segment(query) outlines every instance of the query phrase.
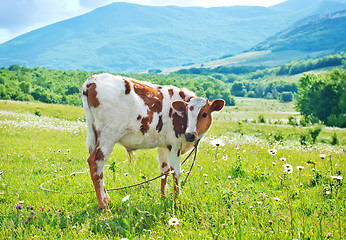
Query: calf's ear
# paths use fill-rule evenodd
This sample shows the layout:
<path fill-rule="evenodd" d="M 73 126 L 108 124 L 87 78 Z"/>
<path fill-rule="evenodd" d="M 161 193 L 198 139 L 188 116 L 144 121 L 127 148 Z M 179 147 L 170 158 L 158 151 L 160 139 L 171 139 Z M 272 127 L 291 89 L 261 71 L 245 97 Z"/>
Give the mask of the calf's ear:
<path fill-rule="evenodd" d="M 213 100 L 211 105 L 211 109 L 212 113 L 214 111 L 218 111 L 222 110 L 225 104 L 225 101 L 222 99 L 215 99 L 217 100 Z"/>
<path fill-rule="evenodd" d="M 177 100 L 173 102 L 172 105 L 173 109 L 177 111 L 182 112 L 186 111 L 186 106 L 188 105 L 187 102 L 181 100 Z"/>

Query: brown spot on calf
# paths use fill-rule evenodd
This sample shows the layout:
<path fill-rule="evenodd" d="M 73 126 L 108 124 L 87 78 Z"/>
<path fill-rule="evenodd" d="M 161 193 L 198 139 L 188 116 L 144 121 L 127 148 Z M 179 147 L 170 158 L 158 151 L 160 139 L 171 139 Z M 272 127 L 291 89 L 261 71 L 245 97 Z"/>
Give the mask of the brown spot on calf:
<path fill-rule="evenodd" d="M 88 90 L 87 91 L 88 103 L 90 107 L 94 107 L 94 108 L 98 107 L 100 103 L 97 97 L 96 84 L 97 83 L 90 83 L 92 84 L 88 84 L 87 87 Z"/>
<path fill-rule="evenodd" d="M 144 134 L 149 131 L 150 126 L 149 126 L 153 119 L 153 115 L 156 111 L 156 113 L 161 113 L 162 111 L 162 105 L 163 97 L 162 93 L 158 90 L 153 88 L 153 87 L 140 83 L 132 80 L 133 86 L 133 88 L 136 94 L 140 97 L 141 97 L 144 103 L 148 108 L 149 109 L 147 113 L 148 115 L 142 119 L 141 123 L 142 125 L 140 129 L 143 134 Z M 160 125 L 158 122 L 157 130 L 160 129 Z"/>
<path fill-rule="evenodd" d="M 183 116 L 178 115 L 178 114 L 176 111 L 173 115 L 173 119 L 172 121 L 173 125 L 173 129 L 177 138 L 182 134 L 184 134 L 187 126 L 187 117 L 185 112 L 181 113 L 182 115 Z"/>
<path fill-rule="evenodd" d="M 161 131 L 163 126 L 162 115 L 160 115 L 159 118 L 158 123 L 156 127 L 156 129 L 159 133 Z"/>
<path fill-rule="evenodd" d="M 126 95 L 130 93 L 131 89 L 131 87 L 130 82 L 125 79 L 123 79 L 125 83 L 125 93 Z"/>
<path fill-rule="evenodd" d="M 179 94 L 182 99 L 185 100 L 185 94 L 183 90 L 181 89 L 180 88 Z"/>
<path fill-rule="evenodd" d="M 174 93 L 173 89 L 168 89 L 168 93 L 169 93 L 171 99 L 173 97 Z"/>
<path fill-rule="evenodd" d="M 150 124 L 152 120 L 152 116 L 148 117 L 150 116 L 146 117 L 144 117 L 141 121 L 141 125 L 140 129 L 143 134 L 147 133 L 149 129 L 149 124 Z"/>
<path fill-rule="evenodd" d="M 163 162 L 161 167 L 164 168 L 168 165 L 166 162 Z"/>

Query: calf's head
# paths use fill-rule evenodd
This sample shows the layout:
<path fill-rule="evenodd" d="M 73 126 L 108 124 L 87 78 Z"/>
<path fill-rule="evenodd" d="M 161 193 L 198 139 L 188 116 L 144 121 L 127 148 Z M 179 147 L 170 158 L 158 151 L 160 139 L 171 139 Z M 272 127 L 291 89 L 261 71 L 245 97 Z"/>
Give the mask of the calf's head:
<path fill-rule="evenodd" d="M 203 137 L 203 135 L 207 132 L 210 127 L 212 123 L 212 112 L 216 111 L 220 111 L 225 105 L 225 101 L 221 99 L 217 99 L 210 102 L 206 99 L 201 97 L 191 98 L 190 102 L 186 102 L 181 100 L 174 101 L 171 106 L 177 111 L 185 113 L 187 117 L 187 127 L 185 133 L 185 137 L 187 142 L 193 142 Z"/>

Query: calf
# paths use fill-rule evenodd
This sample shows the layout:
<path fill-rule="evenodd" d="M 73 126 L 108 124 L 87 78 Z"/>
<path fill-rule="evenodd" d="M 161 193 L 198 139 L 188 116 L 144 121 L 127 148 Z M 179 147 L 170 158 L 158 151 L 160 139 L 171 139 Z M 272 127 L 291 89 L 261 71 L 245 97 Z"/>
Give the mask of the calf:
<path fill-rule="evenodd" d="M 88 132 L 86 143 L 89 153 L 88 162 L 90 169 L 91 178 L 93 182 L 99 207 L 109 211 L 108 203 L 110 199 L 105 187 L 103 177 L 103 169 L 106 161 L 109 157 L 115 144 L 120 142 L 130 154 L 132 150 L 141 149 L 157 148 L 160 174 L 164 174 L 173 169 L 173 176 L 175 183 L 175 192 L 180 194 L 180 177 L 181 173 L 180 156 L 193 148 L 195 142 L 202 138 L 210 127 L 212 122 L 212 112 L 221 110 L 225 103 L 222 99 L 215 100 L 210 103 L 207 99 L 195 96 L 194 92 L 172 86 L 161 86 L 124 77 L 107 74 L 98 74 L 89 78 L 82 86 L 82 101 L 85 112 Z M 161 193 L 164 197 L 166 191 L 167 175 L 161 179 Z"/>

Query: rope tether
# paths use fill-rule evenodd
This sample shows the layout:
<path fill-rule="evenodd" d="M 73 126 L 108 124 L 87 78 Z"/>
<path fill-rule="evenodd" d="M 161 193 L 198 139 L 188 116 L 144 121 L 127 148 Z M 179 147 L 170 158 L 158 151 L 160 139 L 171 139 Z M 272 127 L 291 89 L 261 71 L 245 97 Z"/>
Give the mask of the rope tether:
<path fill-rule="evenodd" d="M 189 170 L 184 180 L 181 184 L 182 187 L 186 182 L 190 174 L 195 162 L 197 154 L 197 150 L 199 141 L 197 141 L 193 149 L 194 150 L 191 150 L 189 154 L 184 160 L 181 164 L 182 166 L 191 156 L 194 152 L 194 156 L 193 161 Z M 115 191 L 134 187 L 142 185 L 146 183 L 148 183 L 171 173 L 171 171 L 162 174 L 153 178 L 147 180 L 136 184 L 125 186 L 117 188 L 107 189 L 107 191 Z M 60 178 L 64 178 L 68 176 L 73 176 L 77 174 L 81 174 L 86 172 L 87 171 L 83 172 L 74 172 L 69 175 L 60 176 L 48 181 L 44 182 L 40 185 L 40 188 L 44 191 L 55 193 L 61 193 L 61 191 L 57 191 L 49 189 L 42 187 L 47 183 L 56 180 Z M 73 194 L 79 194 L 90 193 L 95 192 L 95 190 L 89 190 L 91 191 L 76 192 L 71 193 Z"/>

